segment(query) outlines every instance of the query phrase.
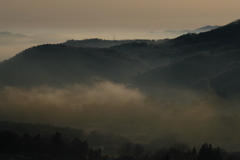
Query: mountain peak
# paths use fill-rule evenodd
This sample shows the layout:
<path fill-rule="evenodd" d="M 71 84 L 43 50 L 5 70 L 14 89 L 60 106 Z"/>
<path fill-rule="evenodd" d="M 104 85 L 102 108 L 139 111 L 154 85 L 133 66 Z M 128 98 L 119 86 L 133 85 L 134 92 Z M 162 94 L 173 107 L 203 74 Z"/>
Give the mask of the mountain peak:
<path fill-rule="evenodd" d="M 239 25 L 240 23 L 240 19 L 238 19 L 228 24 L 229 25 Z"/>
<path fill-rule="evenodd" d="M 1 33 L 0 31 L 0 35 L 10 35 L 13 34 L 7 31 L 2 31 Z"/>
<path fill-rule="evenodd" d="M 12 33 L 7 31 L 2 31 L 1 33 L 0 31 L 0 36 L 6 37 L 20 37 L 18 38 L 23 37 L 28 37 L 25 35 L 16 33 Z M 0 37 L 0 38 L 1 38 L 2 37 Z"/>

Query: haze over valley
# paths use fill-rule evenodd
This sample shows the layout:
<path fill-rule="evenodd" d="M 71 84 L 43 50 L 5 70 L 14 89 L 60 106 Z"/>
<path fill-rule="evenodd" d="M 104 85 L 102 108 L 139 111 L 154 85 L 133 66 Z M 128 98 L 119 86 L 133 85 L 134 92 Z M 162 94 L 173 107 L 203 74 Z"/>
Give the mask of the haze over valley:
<path fill-rule="evenodd" d="M 238 1 L 232 0 L 231 4 L 224 2 L 210 2 L 207 6 L 205 1 L 195 3 L 185 0 L 181 3 L 165 2 L 152 1 L 115 2 L 105 0 L 101 3 L 96 1 L 76 2 L 72 3 L 61 0 L 61 2 L 51 1 L 47 5 L 39 2 L 28 2 L 24 0 L 12 4 L 4 1 L 6 8 L 0 6 L 0 17 L 2 21 L 0 28 L 0 159 L 70 159 L 93 160 L 135 160 L 237 160 L 240 156 L 240 54 L 240 21 L 238 17 Z M 216 3 L 220 6 L 224 6 L 227 11 L 214 7 Z M 203 14 L 201 7 L 207 9 Z"/>

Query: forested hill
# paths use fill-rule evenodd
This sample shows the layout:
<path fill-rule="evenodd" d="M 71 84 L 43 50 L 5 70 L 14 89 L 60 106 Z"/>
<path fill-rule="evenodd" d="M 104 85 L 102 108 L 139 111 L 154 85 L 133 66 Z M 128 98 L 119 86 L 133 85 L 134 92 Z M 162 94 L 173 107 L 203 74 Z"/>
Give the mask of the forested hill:
<path fill-rule="evenodd" d="M 75 41 L 71 40 L 61 44 L 50 45 L 50 44 L 33 47 L 28 49 L 5 61 L 0 64 L 0 82 L 1 86 L 9 85 L 14 86 L 28 86 L 48 84 L 49 85 L 60 85 L 78 83 L 89 84 L 96 77 L 119 83 L 130 84 L 141 86 L 160 87 L 175 87 L 208 90 L 206 91 L 217 90 L 226 91 L 230 94 L 236 94 L 240 93 L 240 72 L 239 63 L 240 58 L 239 54 L 240 50 L 240 21 L 238 20 L 210 31 L 197 34 L 191 33 L 184 35 L 174 39 L 153 41 L 154 40 L 131 40 L 115 41 L 95 39 Z"/>
<path fill-rule="evenodd" d="M 214 30 L 198 34 L 187 34 L 171 40 L 157 46 L 160 50 L 169 49 L 167 54 L 163 57 L 175 57 L 171 62 L 163 66 L 160 66 L 141 74 L 134 78 L 134 82 L 140 85 L 144 85 L 158 87 L 171 87 L 206 90 L 208 91 L 213 90 L 217 90 L 222 92 L 226 92 L 231 95 L 240 93 L 240 63 L 239 65 L 240 57 L 240 19 L 227 25 Z"/>
<path fill-rule="evenodd" d="M 12 58 L 1 63 L 0 64 L 0 84 L 5 85 L 21 86 L 36 85 L 41 85 L 45 84 L 52 85 L 59 85 L 81 83 L 91 83 L 92 77 L 98 77 L 110 80 L 116 82 L 127 82 L 129 78 L 137 74 L 144 66 L 144 65 L 141 61 L 126 54 L 112 49 L 86 48 L 80 48 L 68 46 L 60 44 L 52 45 L 43 45 L 31 48 L 28 49 L 18 54 Z"/>

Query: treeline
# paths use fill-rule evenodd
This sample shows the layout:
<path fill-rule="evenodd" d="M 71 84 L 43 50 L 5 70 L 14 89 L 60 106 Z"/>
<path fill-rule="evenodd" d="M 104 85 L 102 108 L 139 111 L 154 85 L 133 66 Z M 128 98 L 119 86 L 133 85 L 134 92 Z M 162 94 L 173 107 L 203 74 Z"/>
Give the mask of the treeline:
<path fill-rule="evenodd" d="M 102 155 L 102 148 L 92 149 L 89 145 L 87 141 L 83 141 L 76 137 L 70 140 L 60 134 L 62 133 L 57 132 L 54 134 L 41 136 L 41 135 L 32 136 L 27 133 L 20 135 L 13 131 L 9 130 L 4 130 L 0 132 L 0 156 L 6 154 L 11 155 L 15 155 L 17 159 L 25 159 L 48 160 L 57 159 L 80 160 L 240 160 L 240 152 L 229 152 L 219 147 L 214 147 L 210 144 L 206 143 L 201 146 L 198 151 L 195 147 L 191 148 L 185 143 L 174 143 L 171 147 L 158 149 L 154 151 L 149 149 L 148 147 L 141 144 L 135 144 L 130 142 L 126 142 L 122 144 L 119 148 L 118 155 L 115 155 L 115 158 L 109 158 L 108 155 Z"/>
<path fill-rule="evenodd" d="M 119 155 L 120 159 L 124 160 L 125 159 L 132 160 L 136 159 L 137 160 L 239 160 L 240 158 L 240 152 L 229 152 L 229 153 L 225 150 L 219 147 L 214 147 L 209 143 L 205 143 L 201 146 L 199 150 L 196 149 L 196 147 L 191 148 L 185 143 L 176 143 L 171 146 L 172 147 L 158 149 L 154 151 L 149 150 L 142 145 L 140 144 L 134 144 L 130 142 L 125 142 L 119 149 Z"/>
<path fill-rule="evenodd" d="M 83 141 L 87 141 L 89 145 L 93 148 L 98 148 L 104 146 L 104 150 L 102 150 L 104 154 L 115 155 L 116 155 L 119 147 L 123 142 L 126 142 L 130 140 L 126 137 L 112 133 L 105 133 L 97 130 L 93 130 L 89 132 L 85 132 L 84 130 L 80 129 L 76 129 L 68 127 L 62 127 L 45 124 L 26 123 L 20 122 L 0 121 L 0 131 L 6 130 L 10 130 L 15 132 L 20 135 L 25 135 L 23 134 L 28 133 L 32 137 L 39 134 L 45 137 L 49 137 L 50 136 L 57 131 L 64 137 L 69 140 L 73 139 L 77 137 Z"/>
<path fill-rule="evenodd" d="M 65 137 L 72 139 L 76 137 L 80 138 L 81 139 L 85 139 L 87 138 L 87 134 L 81 129 L 77 129 L 68 127 L 64 127 L 56 126 L 48 124 L 32 123 L 17 122 L 7 121 L 0 121 L 0 131 L 5 130 L 11 130 L 21 135 L 25 134 L 23 133 L 28 133 L 28 134 L 33 136 L 34 135 L 40 134 L 41 135 L 46 135 L 54 133 L 57 131 L 61 133 Z"/>
<path fill-rule="evenodd" d="M 37 159 L 41 160 L 50 159 L 78 159 L 85 160 L 89 159 L 90 160 L 95 159 L 101 157 L 102 153 L 101 149 L 94 150 L 89 146 L 87 141 L 82 141 L 76 137 L 75 139 L 69 140 L 62 136 L 61 133 L 57 132 L 55 134 L 42 136 L 41 135 L 31 136 L 27 133 L 20 135 L 13 131 L 8 130 L 4 130 L 0 132 L 0 154 L 6 154 L 15 155 L 18 157 L 28 159 Z"/>

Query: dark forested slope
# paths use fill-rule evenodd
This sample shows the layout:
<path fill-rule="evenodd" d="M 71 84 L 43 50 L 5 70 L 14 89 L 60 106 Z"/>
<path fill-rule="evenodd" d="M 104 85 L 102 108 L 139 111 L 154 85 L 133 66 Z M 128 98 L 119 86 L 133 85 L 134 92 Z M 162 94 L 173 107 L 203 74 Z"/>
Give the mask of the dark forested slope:
<path fill-rule="evenodd" d="M 160 87 L 173 87 L 199 89 L 227 91 L 230 94 L 240 93 L 240 76 L 239 78 L 240 71 L 239 67 L 240 55 L 240 21 L 238 20 L 227 25 L 208 32 L 197 34 L 189 34 L 181 36 L 175 39 L 170 40 L 163 44 L 157 45 L 161 49 L 165 47 L 169 48 L 169 53 L 164 55 L 168 57 L 172 56 L 180 58 L 171 61 L 171 63 L 153 69 L 138 75 L 133 79 L 134 83 L 140 85 Z"/>
<path fill-rule="evenodd" d="M 116 82 L 127 82 L 129 78 L 136 74 L 144 67 L 141 61 L 137 59 L 118 51 L 111 49 L 104 49 L 82 48 L 71 47 L 65 45 L 59 44 L 57 45 L 44 45 L 31 48 L 24 51 L 20 53 L 14 57 L 1 63 L 0 64 L 0 83 L 3 85 L 43 85 L 41 84 L 57 85 L 75 83 L 89 83 L 93 76 L 107 79 Z"/>

